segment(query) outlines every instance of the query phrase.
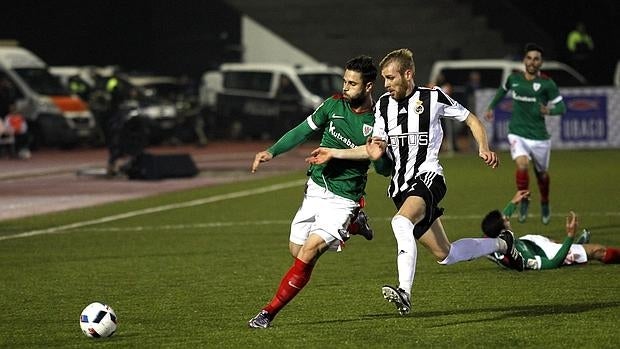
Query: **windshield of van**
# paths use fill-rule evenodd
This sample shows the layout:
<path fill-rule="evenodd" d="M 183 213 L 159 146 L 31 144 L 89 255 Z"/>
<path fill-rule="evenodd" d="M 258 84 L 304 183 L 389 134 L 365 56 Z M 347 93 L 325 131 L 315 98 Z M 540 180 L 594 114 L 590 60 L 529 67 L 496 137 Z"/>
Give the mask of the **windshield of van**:
<path fill-rule="evenodd" d="M 228 89 L 248 90 L 253 91 L 269 92 L 271 88 L 273 76 L 272 72 L 259 72 L 237 71 L 231 71 L 229 72 L 225 72 L 224 77 L 223 86 Z"/>
<path fill-rule="evenodd" d="M 477 72 L 479 75 L 479 84 L 478 88 L 498 88 L 503 83 L 502 78 L 502 74 L 503 72 L 501 68 L 446 68 L 441 71 L 444 76 L 446 81 L 456 87 L 459 86 L 465 86 L 469 83 L 470 77 L 473 72 Z"/>
<path fill-rule="evenodd" d="M 36 92 L 42 95 L 49 95 L 53 96 L 62 95 L 70 95 L 69 91 L 63 86 L 58 78 L 54 76 L 47 70 L 43 68 L 20 68 L 15 70 L 20 77 Z"/>
<path fill-rule="evenodd" d="M 342 76 L 338 74 L 332 73 L 315 73 L 313 74 L 302 74 L 299 76 L 302 82 L 307 89 L 312 93 L 325 99 L 331 96 L 335 93 L 339 93 L 342 92 L 343 80 Z"/>

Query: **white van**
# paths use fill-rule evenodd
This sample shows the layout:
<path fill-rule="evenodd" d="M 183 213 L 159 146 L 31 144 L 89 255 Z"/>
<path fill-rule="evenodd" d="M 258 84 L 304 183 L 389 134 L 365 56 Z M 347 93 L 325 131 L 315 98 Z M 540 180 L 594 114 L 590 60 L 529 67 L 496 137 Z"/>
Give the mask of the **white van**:
<path fill-rule="evenodd" d="M 445 79 L 452 87 L 452 96 L 462 104 L 466 104 L 467 87 L 471 73 L 478 72 L 480 80 L 477 88 L 490 88 L 497 89 L 507 78 L 511 73 L 524 70 L 524 65 L 522 61 L 517 61 L 497 59 L 478 59 L 474 60 L 444 60 L 436 61 L 432 67 L 429 82 L 435 82 L 441 73 Z M 542 73 L 552 78 L 559 87 L 568 87 L 583 86 L 587 84 L 586 79 L 574 69 L 563 63 L 555 61 L 544 61 L 541 70 Z"/>
<path fill-rule="evenodd" d="M 207 121 L 207 128 L 210 134 L 215 137 L 254 138 L 275 138 L 305 118 L 327 98 L 342 89 L 342 69 L 325 65 L 304 66 L 274 63 L 224 63 L 216 73 L 211 71 L 204 74 L 201 89 L 201 100 L 203 109 L 211 110 L 212 114 Z"/>
<path fill-rule="evenodd" d="M 29 128 L 34 138 L 35 145 L 56 145 L 67 146 L 90 140 L 95 136 L 95 120 L 87 104 L 78 97 L 70 94 L 57 78 L 50 73 L 45 62 L 31 52 L 21 47 L 0 47 L 0 78 L 7 82 L 15 94 L 18 108 L 29 122 Z"/>

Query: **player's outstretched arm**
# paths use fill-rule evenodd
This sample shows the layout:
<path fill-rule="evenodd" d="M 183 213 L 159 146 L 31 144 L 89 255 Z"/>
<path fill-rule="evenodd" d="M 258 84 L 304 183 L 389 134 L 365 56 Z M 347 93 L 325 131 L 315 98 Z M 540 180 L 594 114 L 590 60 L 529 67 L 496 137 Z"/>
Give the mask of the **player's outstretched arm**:
<path fill-rule="evenodd" d="M 273 157 L 273 156 L 270 152 L 266 151 L 261 151 L 255 155 L 255 158 L 251 168 L 251 173 L 255 173 L 259 167 L 260 163 L 270 161 Z"/>
<path fill-rule="evenodd" d="M 577 215 L 572 211 L 570 211 L 568 216 L 566 218 L 566 233 L 569 238 L 574 238 L 579 225 L 579 223 Z"/>
<path fill-rule="evenodd" d="M 497 154 L 489 149 L 488 140 L 485 127 L 484 126 L 476 115 L 470 112 L 470 113 L 465 121 L 468 126 L 472 132 L 472 134 L 478 145 L 479 149 L 479 156 L 489 167 L 494 168 L 499 167 L 499 159 L 497 156 Z"/>
<path fill-rule="evenodd" d="M 323 164 L 334 158 L 340 159 L 359 160 L 369 159 L 369 157 L 365 146 L 357 146 L 359 147 L 348 149 L 339 149 L 320 147 L 315 149 L 310 153 L 310 157 L 306 157 L 305 161 L 311 164 Z"/>
<path fill-rule="evenodd" d="M 511 200 L 512 203 L 516 205 L 520 203 L 524 198 L 528 198 L 530 194 L 529 190 L 518 190 L 515 194 Z"/>

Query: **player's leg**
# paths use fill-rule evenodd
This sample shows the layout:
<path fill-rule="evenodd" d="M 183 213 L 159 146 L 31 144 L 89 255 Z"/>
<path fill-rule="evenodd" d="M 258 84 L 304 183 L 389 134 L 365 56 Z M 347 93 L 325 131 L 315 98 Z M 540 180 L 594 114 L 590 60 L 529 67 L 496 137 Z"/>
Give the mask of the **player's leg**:
<path fill-rule="evenodd" d="M 357 204 L 351 200 L 338 197 L 322 189 L 309 184 L 306 196 L 291 225 L 290 244 L 291 252 L 298 250 L 293 265 L 283 277 L 273 299 L 253 318 L 248 322 L 248 326 L 254 328 L 266 328 L 282 308 L 292 300 L 305 286 L 309 280 L 316 261 L 328 249 L 338 250 L 342 243 L 340 232 L 344 227 L 353 211 L 357 208 Z"/>
<path fill-rule="evenodd" d="M 355 210 L 354 215 L 352 218 L 351 223 L 348 225 L 347 230 L 348 234 L 353 235 L 359 235 L 363 236 L 367 240 L 372 240 L 374 236 L 374 233 L 368 222 L 368 215 L 362 210 L 365 206 L 365 198 L 362 196 L 358 203 L 359 204 L 359 208 Z"/>
<path fill-rule="evenodd" d="M 418 196 L 409 196 L 402 205 L 397 213 L 392 219 L 391 224 L 394 235 L 397 242 L 397 265 L 399 284 L 398 288 L 403 290 L 410 294 L 415 273 L 417 256 L 417 248 L 414 233 L 415 224 L 419 223 L 425 217 L 426 205 L 424 199 Z"/>
<path fill-rule="evenodd" d="M 329 247 L 325 240 L 319 235 L 315 234 L 311 234 L 302 246 L 292 266 L 283 277 L 277 290 L 272 300 L 253 318 L 248 322 L 248 326 L 252 328 L 265 328 L 269 326 L 271 322 L 278 313 L 305 287 L 309 280 L 315 264 L 318 259 Z"/>
<path fill-rule="evenodd" d="M 440 219 L 436 219 L 433 223 L 430 228 L 419 240 L 435 257 L 438 263 L 444 265 L 450 265 L 458 262 L 471 260 L 497 252 L 508 255 L 511 258 L 519 260 L 520 256 L 512 250 L 514 249 L 514 241 L 511 234 L 509 238 L 506 233 L 500 234 L 498 238 L 466 238 L 460 239 L 452 243 L 448 239 Z M 514 266 L 518 269 L 518 263 L 522 263 L 522 258 Z"/>
<path fill-rule="evenodd" d="M 353 218 L 352 222 L 349 225 L 347 229 L 348 234 L 353 235 L 359 235 L 363 236 L 367 240 L 372 240 L 374 237 L 374 233 L 368 222 L 369 220 L 368 215 L 364 211 L 360 209 Z"/>
<path fill-rule="evenodd" d="M 584 244 L 582 245 L 586 252 L 588 259 L 592 259 L 600 261 L 606 264 L 616 264 L 620 263 L 620 248 L 607 247 L 603 245 L 597 244 Z"/>
<path fill-rule="evenodd" d="M 301 248 L 309 236 L 316 221 L 316 216 L 322 204 L 321 196 L 313 196 L 315 195 L 308 196 L 306 192 L 303 200 L 290 225 L 289 250 L 293 258 L 297 257 Z"/>
<path fill-rule="evenodd" d="M 397 244 L 397 268 L 399 287 L 394 287 L 386 284 L 382 288 L 383 297 L 390 303 L 394 303 L 398 311 L 401 315 L 405 315 L 409 313 L 411 308 L 410 296 L 416 269 L 417 253 L 417 248 L 415 240 L 414 231 L 415 224 L 419 223 L 425 216 L 426 206 L 424 199 L 418 196 L 409 196 L 402 203 L 398 201 L 399 210 L 393 218 L 391 222 L 392 228 Z"/>
<path fill-rule="evenodd" d="M 549 192 L 550 190 L 550 178 L 548 170 L 549 166 L 551 145 L 550 139 L 543 141 L 534 141 L 531 146 L 532 154 L 532 160 L 534 164 L 534 168 L 537 179 L 540 194 L 541 208 L 541 219 L 543 224 L 548 224 L 550 220 Z"/>
<path fill-rule="evenodd" d="M 516 167 L 515 176 L 515 181 L 517 190 L 529 190 L 529 170 L 530 150 L 526 139 L 522 137 L 512 134 L 508 134 L 508 138 L 510 146 L 511 157 L 515 162 Z M 527 218 L 529 203 L 529 198 L 525 198 L 521 200 L 519 212 L 518 221 L 523 224 Z"/>

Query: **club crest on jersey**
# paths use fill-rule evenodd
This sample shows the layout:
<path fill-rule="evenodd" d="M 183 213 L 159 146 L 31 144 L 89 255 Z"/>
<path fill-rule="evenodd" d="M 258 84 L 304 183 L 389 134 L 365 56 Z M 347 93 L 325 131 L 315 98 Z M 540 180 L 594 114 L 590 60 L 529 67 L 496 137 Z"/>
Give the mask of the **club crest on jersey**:
<path fill-rule="evenodd" d="M 538 91 L 540 89 L 541 85 L 540 83 L 533 83 L 533 89 L 534 91 Z"/>
<path fill-rule="evenodd" d="M 416 105 L 414 109 L 414 111 L 416 114 L 420 114 L 424 112 L 424 109 L 423 102 L 419 100 L 417 100 L 415 101 Z"/>
<path fill-rule="evenodd" d="M 363 124 L 363 134 L 365 137 L 369 136 L 372 132 L 373 130 L 373 126 L 370 126 L 366 124 Z"/>

